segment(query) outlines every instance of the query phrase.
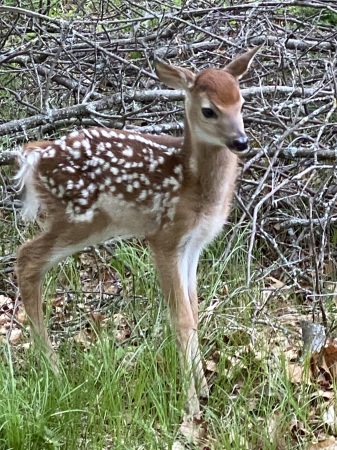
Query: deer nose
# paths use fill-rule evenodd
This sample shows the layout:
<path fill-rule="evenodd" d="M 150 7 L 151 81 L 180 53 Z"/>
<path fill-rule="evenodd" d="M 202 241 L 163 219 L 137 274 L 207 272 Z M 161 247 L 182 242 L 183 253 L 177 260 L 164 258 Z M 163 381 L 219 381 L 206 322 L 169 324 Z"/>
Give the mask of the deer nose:
<path fill-rule="evenodd" d="M 248 138 L 245 136 L 241 136 L 237 138 L 235 138 L 232 142 L 232 146 L 234 150 L 239 151 L 243 151 L 248 149 Z"/>

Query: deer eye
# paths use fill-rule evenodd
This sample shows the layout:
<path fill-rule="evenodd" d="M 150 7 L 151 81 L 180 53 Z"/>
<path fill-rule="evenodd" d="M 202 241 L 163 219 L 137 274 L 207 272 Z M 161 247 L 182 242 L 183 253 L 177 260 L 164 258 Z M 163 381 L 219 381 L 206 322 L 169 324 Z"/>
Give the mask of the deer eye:
<path fill-rule="evenodd" d="M 213 109 L 209 108 L 202 108 L 202 113 L 205 118 L 217 118 L 217 115 Z"/>

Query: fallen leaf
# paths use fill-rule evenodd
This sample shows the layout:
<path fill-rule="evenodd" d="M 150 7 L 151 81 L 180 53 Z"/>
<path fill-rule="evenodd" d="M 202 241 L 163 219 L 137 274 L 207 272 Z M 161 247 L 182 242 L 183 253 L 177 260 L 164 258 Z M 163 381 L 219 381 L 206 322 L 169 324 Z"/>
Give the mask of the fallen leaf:
<path fill-rule="evenodd" d="M 210 372 L 216 372 L 217 370 L 217 363 L 213 360 L 210 360 L 206 361 L 206 370 Z"/>
<path fill-rule="evenodd" d="M 335 407 L 334 403 L 331 403 L 328 407 L 322 414 L 323 423 L 326 425 L 327 425 L 335 432 L 337 428 L 337 421 Z"/>
<path fill-rule="evenodd" d="M 337 343 L 335 340 L 329 339 L 324 347 L 318 352 L 313 352 L 311 356 L 310 365 L 311 370 L 313 377 L 316 377 L 318 382 L 323 386 L 329 386 L 333 380 L 337 380 Z"/>
<path fill-rule="evenodd" d="M 91 343 L 91 341 L 87 333 L 83 330 L 81 330 L 78 334 L 73 337 L 73 340 L 77 343 L 81 345 L 85 348 L 86 348 L 90 347 Z"/>
<path fill-rule="evenodd" d="M 287 361 L 292 362 L 293 362 L 297 361 L 298 357 L 298 348 L 293 346 L 291 346 L 284 351 L 284 355 Z"/>
<path fill-rule="evenodd" d="M 330 426 L 334 424 L 335 422 L 335 413 L 334 409 L 332 405 L 330 405 L 328 409 L 322 414 L 323 420 L 324 423 Z"/>
<path fill-rule="evenodd" d="M 316 399 L 317 398 L 321 398 L 325 400 L 330 400 L 334 399 L 335 395 L 334 391 L 332 390 L 323 390 L 319 389 L 315 394 Z"/>
<path fill-rule="evenodd" d="M 308 436 L 310 433 L 305 427 L 303 423 L 295 418 L 291 421 L 290 427 L 290 431 L 294 439 L 295 439 L 298 441 L 300 441 L 299 437 Z"/>
<path fill-rule="evenodd" d="M 277 279 L 271 276 L 269 276 L 265 278 L 267 279 L 265 280 L 269 281 L 269 284 L 270 288 L 279 289 L 283 288 L 285 285 L 285 283 L 280 280 Z"/>
<path fill-rule="evenodd" d="M 206 435 L 206 426 L 205 422 L 201 419 L 193 418 L 188 418 L 184 417 L 184 419 L 179 429 L 180 433 L 190 442 L 196 445 L 198 445 L 205 439 Z"/>
<path fill-rule="evenodd" d="M 93 324 L 96 329 L 100 329 L 102 326 L 102 322 L 104 321 L 105 317 L 104 315 L 99 312 L 90 312 L 90 318 Z"/>
<path fill-rule="evenodd" d="M 126 318 L 127 317 L 122 314 L 118 313 L 113 316 L 115 326 L 116 326 L 115 334 L 114 335 L 116 342 L 122 342 L 129 338 L 131 334 L 131 328 Z"/>
<path fill-rule="evenodd" d="M 324 440 L 317 443 L 315 443 L 307 450 L 318 450 L 322 449 L 329 450 L 337 450 L 337 446 L 336 441 L 334 436 L 330 436 L 329 438 Z"/>
<path fill-rule="evenodd" d="M 16 345 L 19 344 L 22 338 L 22 333 L 21 329 L 13 329 L 10 334 L 9 337 L 9 341 L 12 345 Z"/>
<path fill-rule="evenodd" d="M 279 427 L 279 418 L 274 414 L 271 416 L 267 417 L 266 423 L 266 427 L 268 434 L 269 441 L 271 442 L 271 443 L 276 441 L 276 437 L 278 433 Z"/>
<path fill-rule="evenodd" d="M 325 360 L 326 364 L 333 379 L 336 380 L 337 378 L 337 346 L 336 342 L 331 340 L 322 350 L 323 357 Z"/>
<path fill-rule="evenodd" d="M 296 363 L 287 363 L 286 367 L 286 371 L 289 379 L 292 383 L 301 383 L 303 379 L 303 368 L 300 364 Z"/>

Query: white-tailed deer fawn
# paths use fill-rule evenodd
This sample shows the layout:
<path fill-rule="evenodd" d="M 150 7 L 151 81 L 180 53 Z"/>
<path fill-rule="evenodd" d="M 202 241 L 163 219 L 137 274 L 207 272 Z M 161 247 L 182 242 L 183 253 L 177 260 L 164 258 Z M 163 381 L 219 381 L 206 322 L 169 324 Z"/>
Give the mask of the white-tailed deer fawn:
<path fill-rule="evenodd" d="M 222 70 L 206 69 L 195 75 L 189 70 L 155 62 L 158 78 L 168 86 L 184 90 L 186 94 L 184 137 L 155 136 L 97 127 L 74 132 L 56 141 L 42 141 L 30 143 L 23 148 L 20 161 L 20 169 L 16 177 L 20 188 L 24 190 L 24 217 L 43 221 L 44 231 L 36 238 L 19 247 L 17 258 L 17 272 L 20 292 L 34 335 L 42 339 L 52 360 L 56 360 L 44 323 L 41 294 L 41 285 L 46 272 L 66 257 L 84 248 L 114 237 L 146 237 L 153 252 L 162 290 L 169 307 L 171 321 L 179 343 L 182 362 L 189 383 L 187 409 L 189 415 L 199 415 L 198 394 L 207 396 L 208 389 L 202 366 L 197 334 L 198 320 L 198 307 L 196 273 L 200 252 L 221 230 L 226 220 L 230 206 L 237 174 L 238 155 L 247 153 L 248 141 L 244 129 L 241 111 L 243 102 L 238 81 L 247 70 L 258 48 L 258 46 L 234 60 Z"/>

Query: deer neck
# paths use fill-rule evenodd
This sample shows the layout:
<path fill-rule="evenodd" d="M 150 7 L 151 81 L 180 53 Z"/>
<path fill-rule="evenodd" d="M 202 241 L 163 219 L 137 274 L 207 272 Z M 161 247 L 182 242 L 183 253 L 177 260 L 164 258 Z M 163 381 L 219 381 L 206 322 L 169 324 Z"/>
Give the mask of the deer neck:
<path fill-rule="evenodd" d="M 234 185 L 237 175 L 238 157 L 226 147 L 217 146 L 198 141 L 191 131 L 187 123 L 185 123 L 185 131 L 183 147 L 184 163 L 185 172 L 189 178 L 193 180 L 194 184 L 198 186 L 199 195 L 215 200 L 227 191 L 230 187 Z"/>

